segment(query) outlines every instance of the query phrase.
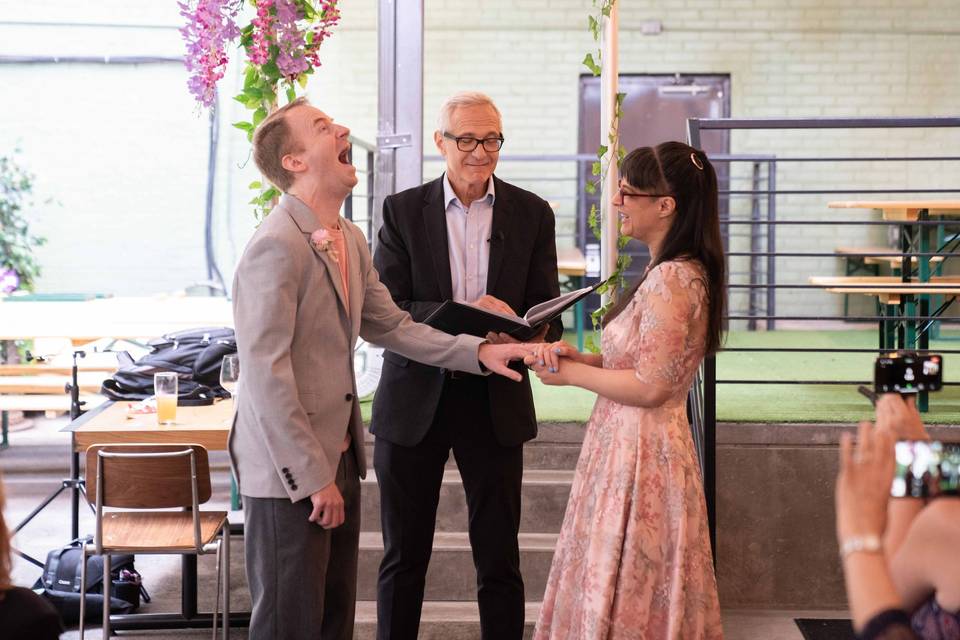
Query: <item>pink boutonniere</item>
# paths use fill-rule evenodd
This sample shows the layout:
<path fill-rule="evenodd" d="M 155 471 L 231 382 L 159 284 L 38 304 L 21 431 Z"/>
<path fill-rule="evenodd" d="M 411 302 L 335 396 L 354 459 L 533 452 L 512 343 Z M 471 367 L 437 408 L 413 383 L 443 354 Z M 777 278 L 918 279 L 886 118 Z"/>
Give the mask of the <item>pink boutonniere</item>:
<path fill-rule="evenodd" d="M 310 237 L 310 243 L 316 250 L 326 252 L 333 261 L 339 263 L 339 258 L 334 243 L 333 235 L 328 229 L 321 227 L 313 232 Z"/>

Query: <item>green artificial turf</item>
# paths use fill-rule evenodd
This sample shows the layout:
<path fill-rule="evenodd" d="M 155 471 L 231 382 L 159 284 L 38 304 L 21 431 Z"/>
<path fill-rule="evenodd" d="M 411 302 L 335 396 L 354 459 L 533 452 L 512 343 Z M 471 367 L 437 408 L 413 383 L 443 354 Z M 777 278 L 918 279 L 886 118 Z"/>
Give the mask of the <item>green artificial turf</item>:
<path fill-rule="evenodd" d="M 719 383 L 717 391 L 717 417 L 719 421 L 748 422 L 852 422 L 872 417 L 872 408 L 867 400 L 857 392 L 855 384 L 839 385 L 735 384 Z M 717 357 L 717 380 L 854 380 L 864 382 L 872 381 L 875 355 L 870 353 L 764 353 L 722 352 Z M 730 332 L 725 347 L 834 348 L 877 348 L 877 334 L 875 330 Z M 929 409 L 924 421 L 935 424 L 960 423 L 960 387 L 945 387 L 942 391 L 930 394 Z M 960 366 L 952 367 L 954 359 L 960 365 L 960 355 L 945 354 L 944 381 L 960 381 Z M 930 349 L 960 350 L 960 341 L 953 339 L 931 341 Z"/>
<path fill-rule="evenodd" d="M 828 422 L 848 423 L 872 418 L 871 404 L 856 390 L 857 385 L 721 384 L 717 387 L 717 420 L 724 422 Z M 765 353 L 721 352 L 717 358 L 717 380 L 835 380 L 872 381 L 874 355 L 869 353 Z M 726 347 L 801 348 L 877 348 L 876 330 L 836 330 L 832 331 L 814 331 L 732 332 L 727 336 Z M 542 421 L 587 421 L 596 395 L 578 388 L 544 386 L 533 376 L 532 383 L 538 419 Z M 930 395 L 930 410 L 924 417 L 929 424 L 960 424 L 960 387 L 946 387 L 941 391 Z M 945 354 L 944 381 L 960 381 L 960 355 Z M 960 350 L 960 334 L 955 339 L 931 341 L 931 349 Z M 370 401 L 361 404 L 365 421 L 370 419 Z M 566 338 L 575 343 L 574 335 Z M 957 367 L 950 366 L 955 359 Z"/>

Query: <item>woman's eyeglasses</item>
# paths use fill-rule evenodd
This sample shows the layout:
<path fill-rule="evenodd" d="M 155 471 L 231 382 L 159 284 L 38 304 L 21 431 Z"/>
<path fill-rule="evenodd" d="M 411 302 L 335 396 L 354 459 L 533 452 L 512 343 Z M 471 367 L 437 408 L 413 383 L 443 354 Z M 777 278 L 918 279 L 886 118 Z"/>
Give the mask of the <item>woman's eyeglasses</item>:
<path fill-rule="evenodd" d="M 675 197 L 671 194 L 650 194 L 626 191 L 622 185 L 619 185 L 616 194 L 622 201 L 629 197 L 647 197 L 651 198 L 668 197 Z"/>

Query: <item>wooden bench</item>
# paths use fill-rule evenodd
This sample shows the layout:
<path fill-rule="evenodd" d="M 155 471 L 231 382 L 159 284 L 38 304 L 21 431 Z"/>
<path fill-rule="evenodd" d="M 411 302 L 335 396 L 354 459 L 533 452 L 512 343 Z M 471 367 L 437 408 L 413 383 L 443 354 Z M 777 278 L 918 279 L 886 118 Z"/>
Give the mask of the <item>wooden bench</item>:
<path fill-rule="evenodd" d="M 0 399 L 0 450 L 9 447 L 9 413 L 14 411 L 31 412 L 42 412 L 52 417 L 71 411 L 71 399 L 66 387 L 71 381 L 70 368 L 38 364 L 5 364 L 0 366 Z M 82 394 L 81 400 L 86 402 L 84 408 L 91 408 L 103 402 L 104 398 L 95 394 L 99 392 L 103 381 L 108 375 L 107 367 L 91 367 L 78 373 L 78 385 Z M 111 371 L 117 368 L 111 367 Z"/>
<path fill-rule="evenodd" d="M 22 395 L 0 394 L 0 450 L 9 448 L 9 413 L 14 411 L 33 412 L 43 412 L 50 417 L 55 417 L 71 411 L 71 399 L 69 395 L 42 395 L 38 394 Z M 80 400 L 85 411 L 96 407 L 106 401 L 105 397 L 98 395 L 81 395 Z"/>
<path fill-rule="evenodd" d="M 903 265 L 902 256 L 893 254 L 898 250 L 888 247 L 872 246 L 874 247 L 839 247 L 835 249 L 836 254 L 844 260 L 844 276 L 855 276 L 859 273 L 867 273 L 874 277 L 880 276 L 880 269 L 882 265 L 888 267 L 894 275 L 898 274 Z M 849 316 L 849 294 L 844 294 L 844 317 Z M 929 264 L 938 264 L 943 262 L 944 256 L 934 256 L 929 259 Z M 917 256 L 911 256 L 911 263 L 913 267 L 917 267 Z"/>
<path fill-rule="evenodd" d="M 72 367 L 68 365 L 55 365 L 43 363 L 41 364 L 0 364 L 0 376 L 45 375 L 63 375 L 68 376 L 72 375 Z M 118 368 L 116 364 L 110 365 L 88 365 L 85 363 L 78 367 L 79 373 L 82 374 L 90 372 L 95 372 L 112 374 Z"/>
<path fill-rule="evenodd" d="M 928 282 L 904 282 L 898 276 L 813 276 L 808 279 L 810 283 L 822 287 L 829 292 L 846 294 L 857 293 L 877 297 L 882 304 L 899 305 L 902 297 L 906 295 L 935 294 L 956 296 L 960 294 L 960 277 L 934 277 Z"/>
<path fill-rule="evenodd" d="M 886 265 L 893 269 L 899 269 L 902 265 L 902 257 L 895 249 L 887 247 L 839 247 L 834 250 L 839 255 L 849 260 L 860 260 L 865 265 Z M 928 262 L 941 264 L 944 260 L 944 256 L 931 256 Z M 918 260 L 917 256 L 910 256 L 912 265 L 916 266 Z M 850 273 L 846 275 L 854 275 Z"/>
<path fill-rule="evenodd" d="M 43 412 L 59 414 L 70 412 L 70 395 L 35 395 L 0 395 L 0 411 L 6 412 L 11 411 Z M 79 400 L 86 403 L 82 406 L 86 410 L 96 407 L 106 401 L 105 397 L 98 395 L 82 395 Z"/>

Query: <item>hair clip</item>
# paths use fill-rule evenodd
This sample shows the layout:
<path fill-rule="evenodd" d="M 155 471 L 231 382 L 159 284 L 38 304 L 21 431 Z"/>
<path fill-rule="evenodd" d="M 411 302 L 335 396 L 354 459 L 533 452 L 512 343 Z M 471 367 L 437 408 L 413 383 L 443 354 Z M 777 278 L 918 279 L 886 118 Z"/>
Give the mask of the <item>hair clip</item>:
<path fill-rule="evenodd" d="M 690 158 L 695 167 L 700 170 L 704 170 L 704 166 L 701 160 L 697 156 L 695 152 L 690 153 Z"/>

